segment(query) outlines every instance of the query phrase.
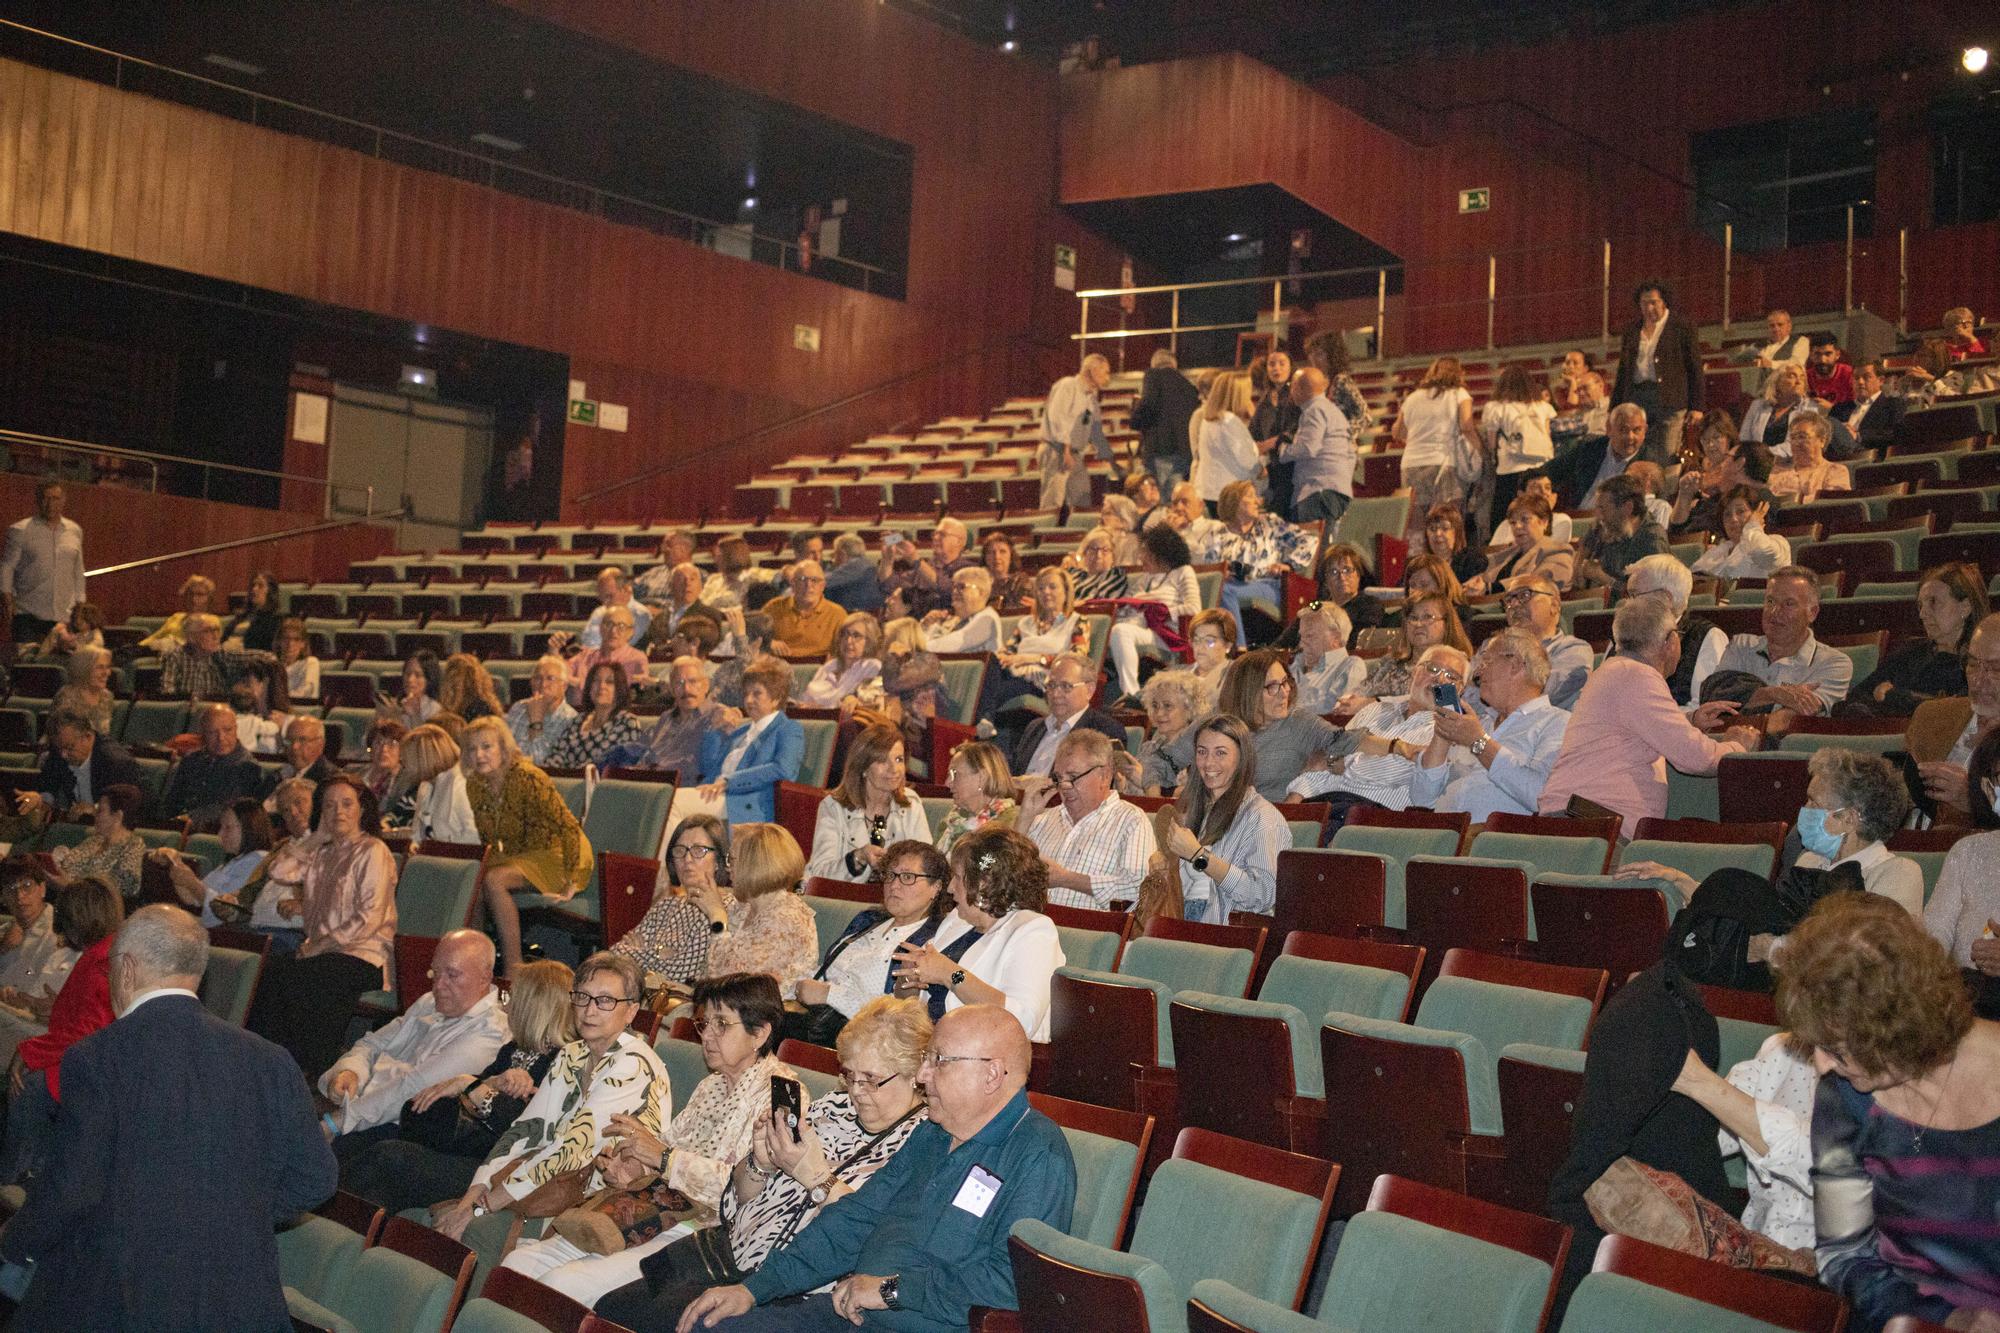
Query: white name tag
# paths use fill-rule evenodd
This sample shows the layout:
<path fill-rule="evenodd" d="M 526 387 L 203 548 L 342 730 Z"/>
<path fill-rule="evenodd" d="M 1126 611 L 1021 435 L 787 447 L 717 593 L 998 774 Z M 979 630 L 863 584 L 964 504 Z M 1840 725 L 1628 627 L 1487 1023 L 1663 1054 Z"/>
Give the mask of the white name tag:
<path fill-rule="evenodd" d="M 978 1218 L 983 1218 L 1002 1185 L 1001 1179 L 987 1171 L 982 1166 L 975 1165 L 965 1180 L 953 1201 L 953 1206 L 963 1210 Z"/>

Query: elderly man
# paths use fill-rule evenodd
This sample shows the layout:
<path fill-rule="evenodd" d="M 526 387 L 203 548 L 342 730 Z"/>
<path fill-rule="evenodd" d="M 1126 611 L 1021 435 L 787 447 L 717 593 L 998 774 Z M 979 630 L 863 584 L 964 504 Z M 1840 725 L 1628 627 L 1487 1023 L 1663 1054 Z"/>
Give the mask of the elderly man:
<path fill-rule="evenodd" d="M 318 718 L 305 715 L 294 716 L 285 729 L 286 759 L 269 782 L 269 789 L 274 791 L 279 782 L 301 776 L 317 785 L 339 770 L 326 754 L 326 732 L 324 723 Z"/>
<path fill-rule="evenodd" d="M 43 869 L 30 857 L 16 853 L 0 863 L 0 902 L 12 916 L 0 941 L 0 1065 L 9 1064 L 20 1042 L 47 1030 L 48 1018 L 56 993 L 62 988 L 79 955 L 64 944 L 54 929 L 54 912 L 47 904 L 48 886 Z"/>
<path fill-rule="evenodd" d="M 1154 352 L 1129 419 L 1131 427 L 1140 432 L 1140 457 L 1162 488 L 1188 476 L 1192 463 L 1186 420 L 1202 406 L 1200 393 L 1181 371 L 1175 353 L 1162 347 Z"/>
<path fill-rule="evenodd" d="M 196 996 L 208 960 L 208 934 L 191 915 L 175 907 L 153 904 L 134 913 L 119 930 L 109 956 L 109 990 L 116 1021 L 69 1048 L 62 1063 L 61 1106 L 47 1167 L 30 1181 L 26 1202 L 0 1236 L 0 1257 L 36 1272 L 12 1326 L 25 1331 L 111 1328 L 277 1330 L 290 1328 L 278 1263 L 276 1229 L 334 1192 L 337 1171 L 295 1064 L 280 1048 L 210 1015 Z"/>
<path fill-rule="evenodd" d="M 1678 558 L 1669 553 L 1646 557 L 1630 566 L 1627 572 L 1627 600 L 1649 594 L 1662 598 L 1672 608 L 1682 643 L 1682 657 L 1667 679 L 1673 698 L 1687 712 L 1699 706 L 1701 686 L 1717 667 L 1730 642 L 1727 635 L 1705 618 L 1689 613 L 1688 605 L 1692 592 L 1692 572 Z"/>
<path fill-rule="evenodd" d="M 253 757 L 240 746 L 234 710 L 224 704 L 211 705 L 196 728 L 203 747 L 181 758 L 169 776 L 161 804 L 168 817 L 187 815 L 195 832 L 214 832 L 223 809 L 237 799 L 256 795 L 263 790 L 263 772 Z"/>
<path fill-rule="evenodd" d="M 1750 363 L 1765 373 L 1781 364 L 1795 364 L 1805 369 L 1810 363 L 1810 339 L 1807 335 L 1795 332 L 1792 317 L 1786 309 L 1772 308 L 1766 315 L 1769 342 L 1761 346 L 1746 346 L 1738 350 L 1731 358 L 1739 363 Z M 1761 387 L 1765 376 L 1746 374 L 1745 387 L 1747 392 L 1755 392 Z"/>
<path fill-rule="evenodd" d="M 1638 480 L 1621 475 L 1598 486 L 1596 504 L 1597 522 L 1580 544 L 1574 588 L 1609 587 L 1614 597 L 1623 597 L 1627 569 L 1640 559 L 1670 551 L 1665 531 L 1647 517 L 1645 490 Z"/>
<path fill-rule="evenodd" d="M 1551 662 L 1539 636 L 1530 628 L 1512 626 L 1489 637 L 1475 655 L 1472 669 L 1482 707 L 1434 708 L 1433 737 L 1423 750 L 1409 784 L 1409 801 L 1441 811 L 1468 813 L 1475 824 L 1483 824 L 1493 812 L 1533 814 L 1560 751 L 1569 716 L 1548 698 L 1545 687 L 1552 677 Z"/>
<path fill-rule="evenodd" d="M 1941 806 L 1940 821 L 1963 824 L 1969 816 L 1972 793 L 1968 789 L 1968 766 L 1974 749 L 1982 737 L 2000 722 L 2000 612 L 1981 620 L 1967 646 L 1964 668 L 1968 687 L 1966 697 L 1935 698 L 1919 704 L 1906 732 L 1907 749 L 1917 761 L 1928 795 Z"/>
<path fill-rule="evenodd" d="M 1201 551 L 1223 531 L 1223 523 L 1207 515 L 1206 506 L 1198 487 L 1189 481 L 1180 481 L 1172 487 L 1169 501 L 1159 509 L 1148 523 L 1157 522 L 1166 523 L 1180 533 L 1193 551 Z"/>
<path fill-rule="evenodd" d="M 657 608 L 653 613 L 646 640 L 648 644 L 666 644 L 684 618 L 691 614 L 708 617 L 720 623 L 723 618 L 721 611 L 702 602 L 700 596 L 703 580 L 699 569 L 691 562 L 683 562 L 666 570 L 665 586 Z"/>
<path fill-rule="evenodd" d="M 875 560 L 869 556 L 865 541 L 856 533 L 848 532 L 836 537 L 832 549 L 834 562 L 827 570 L 826 597 L 851 612 L 865 612 L 879 616 L 883 608 L 884 593 Z"/>
<path fill-rule="evenodd" d="M 1623 474 L 1627 466 L 1641 454 L 1647 435 L 1647 419 L 1644 409 L 1634 402 L 1613 408 L 1607 420 L 1607 435 L 1587 437 L 1536 472 L 1547 476 L 1556 489 L 1563 509 L 1587 509 L 1595 503 L 1597 490 L 1606 480 Z"/>
<path fill-rule="evenodd" d="M 719 1325 L 734 1333 L 840 1333 L 856 1325 L 929 1333 L 965 1329 L 973 1306 L 1013 1310 L 1017 1303 L 1007 1242 L 1014 1223 L 1032 1217 L 1060 1231 L 1070 1226 L 1076 1188 L 1076 1168 L 1063 1130 L 1028 1105 L 1025 1089 L 1032 1046 L 1016 1018 L 999 1006 L 967 1005 L 940 1019 L 918 1078 L 926 1094 L 929 1120 L 857 1192 L 826 1207 L 793 1241 L 773 1253 L 745 1284 L 709 1289 L 686 1310 L 678 1326 L 680 1333 Z M 829 1284 L 834 1290 L 790 1305 L 753 1307 Z"/>
<path fill-rule="evenodd" d="M 645 605 L 635 599 L 630 577 L 622 567 L 608 566 L 599 571 L 595 583 L 599 604 L 592 612 L 583 629 L 575 638 L 576 645 L 586 650 L 601 647 L 604 641 L 604 626 L 608 613 L 617 608 L 626 608 L 633 620 L 633 640 L 643 639 L 650 625 L 651 613 Z M 563 649 L 553 641 L 559 636 L 551 636 L 551 651 L 559 652 Z"/>
<path fill-rule="evenodd" d="M 1550 578 L 1536 574 L 1510 590 L 1501 598 L 1509 627 L 1530 632 L 1546 656 L 1546 672 L 1543 683 L 1548 701 L 1559 709 L 1568 709 L 1583 689 L 1594 661 L 1594 652 L 1587 642 L 1561 630 L 1561 592 Z"/>
<path fill-rule="evenodd" d="M 1039 847 L 1049 875 L 1049 903 L 1108 911 L 1115 902 L 1135 901 L 1157 843 L 1146 814 L 1114 792 L 1113 743 L 1098 731 L 1084 730 L 1070 733 L 1058 747 L 1050 777 L 1029 776 L 1020 781 L 1024 793 L 1017 821 Z"/>
<path fill-rule="evenodd" d="M 1355 443 L 1347 419 L 1327 395 L 1328 381 L 1324 372 L 1308 366 L 1295 373 L 1289 387 L 1291 402 L 1300 409 L 1300 418 L 1291 439 L 1277 447 L 1280 460 L 1293 463 L 1293 516 L 1299 524 L 1323 519 L 1325 533 L 1329 541 L 1353 496 L 1353 474 L 1356 462 Z"/>
<path fill-rule="evenodd" d="M 1378 700 L 1361 709 L 1347 724 L 1346 731 L 1353 740 L 1351 752 L 1333 755 L 1316 754 L 1288 789 L 1288 794 L 1303 801 L 1334 797 L 1335 821 L 1344 822 L 1346 810 L 1363 803 L 1401 811 L 1411 803 L 1410 787 L 1417 759 L 1432 742 L 1437 713 L 1434 709 L 1436 688 L 1447 684 L 1462 693 L 1469 687 L 1467 657 L 1456 649 L 1438 644 L 1421 654 L 1412 673 L 1412 687 L 1409 695 Z"/>
<path fill-rule="evenodd" d="M 390 1023 L 365 1035 L 320 1077 L 317 1087 L 327 1107 L 321 1121 L 340 1159 L 400 1132 L 399 1114 L 404 1103 L 431 1084 L 483 1071 L 510 1037 L 508 1018 L 493 983 L 496 952 L 492 939 L 480 932 L 461 928 L 440 939 L 431 964 L 432 989 Z"/>
<path fill-rule="evenodd" d="M 633 595 L 651 606 L 665 601 L 669 593 L 669 581 L 674 570 L 683 564 L 692 563 L 695 550 L 693 538 L 683 531 L 676 529 L 663 534 L 658 550 L 659 563 L 633 580 Z"/>
<path fill-rule="evenodd" d="M 789 577 L 790 592 L 772 599 L 762 608 L 772 621 L 772 651 L 781 655 L 804 659 L 822 658 L 829 655 L 847 609 L 825 598 L 826 574 L 817 559 L 803 559 L 792 565 Z"/>
<path fill-rule="evenodd" d="M 227 697 L 237 677 L 254 660 L 275 661 L 269 653 L 222 649 L 222 624 L 216 616 L 205 613 L 187 615 L 183 621 L 183 645 L 166 653 L 162 659 L 161 693 L 172 697 L 200 698 Z"/>
<path fill-rule="evenodd" d="M 57 623 L 66 620 L 75 604 L 85 599 L 85 569 L 82 528 L 64 516 L 65 490 L 59 482 L 45 480 L 36 486 L 36 514 L 9 525 L 0 554 L 0 601 L 12 622 L 13 641 L 22 645 L 39 642 Z"/>
<path fill-rule="evenodd" d="M 1099 682 L 1099 673 L 1087 658 L 1078 654 L 1063 654 L 1050 666 L 1044 689 L 1049 711 L 1029 724 L 1012 750 L 1013 770 L 1017 776 L 1048 776 L 1059 745 L 1077 730 L 1096 731 L 1118 743 L 1125 742 L 1124 726 L 1109 714 L 1089 706 Z"/>
<path fill-rule="evenodd" d="M 710 681 L 706 664 L 693 656 L 675 658 L 668 668 L 668 682 L 674 705 L 660 716 L 647 736 L 647 749 L 637 766 L 677 772 L 687 782 L 699 774 L 702 740 L 712 731 L 728 730 L 741 723 L 741 715 L 710 699 Z"/>
<path fill-rule="evenodd" d="M 977 555 L 969 549 L 969 530 L 961 520 L 947 515 L 939 518 L 933 530 L 930 553 L 916 562 L 912 571 L 914 583 L 937 591 L 949 584 L 960 570 L 977 566 L 981 563 Z"/>
<path fill-rule="evenodd" d="M 1840 650 L 1818 642 L 1811 630 L 1820 610 L 1819 575 L 1813 570 L 1794 565 L 1779 568 L 1769 577 L 1760 616 L 1764 635 L 1734 635 L 1718 666 L 1719 671 L 1746 671 L 1764 683 L 1751 694 L 1746 707 L 1813 716 L 1825 715 L 1847 692 L 1853 676 L 1853 660 Z"/>
<path fill-rule="evenodd" d="M 580 710 L 587 710 L 582 694 L 591 670 L 600 663 L 609 663 L 625 670 L 628 685 L 638 685 L 646 680 L 650 668 L 645 654 L 632 646 L 636 623 L 630 607 L 602 608 L 604 615 L 601 624 L 602 640 L 599 646 L 582 651 L 569 658 L 569 702 Z M 549 652 L 557 655 L 569 640 L 563 634 L 552 634 L 549 641 Z"/>
<path fill-rule="evenodd" d="M 49 724 L 50 748 L 43 761 L 33 790 L 20 792 L 16 800 L 21 814 L 28 816 L 87 817 L 94 809 L 96 797 L 108 787 L 119 783 L 144 787 L 141 771 L 129 753 L 110 739 L 98 737 L 90 720 L 81 714 L 65 711 L 53 714 Z"/>
<path fill-rule="evenodd" d="M 1102 427 L 1100 393 L 1110 385 L 1111 371 L 1107 358 L 1094 352 L 1083 359 L 1078 374 L 1060 379 L 1052 386 L 1044 407 L 1042 422 L 1040 507 L 1047 509 L 1062 507 L 1079 510 L 1090 506 L 1090 489 L 1085 457 L 1092 449 L 1107 462 L 1115 461 Z"/>

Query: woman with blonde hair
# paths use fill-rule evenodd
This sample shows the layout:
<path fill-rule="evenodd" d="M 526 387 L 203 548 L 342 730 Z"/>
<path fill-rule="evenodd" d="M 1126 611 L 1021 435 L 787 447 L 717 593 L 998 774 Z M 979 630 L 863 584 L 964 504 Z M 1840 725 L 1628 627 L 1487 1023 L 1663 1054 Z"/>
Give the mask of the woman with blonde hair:
<path fill-rule="evenodd" d="M 516 892 L 563 903 L 587 886 L 594 872 L 594 853 L 581 824 L 547 775 L 522 756 L 506 723 L 495 716 L 469 723 L 461 741 L 461 769 L 479 840 L 491 848 L 482 880 L 485 901 L 499 939 L 505 974 L 511 976 L 522 960 Z"/>
<path fill-rule="evenodd" d="M 1212 511 L 1225 486 L 1236 481 L 1257 481 L 1263 474 L 1263 459 L 1248 426 L 1255 409 L 1250 378 L 1246 372 L 1227 371 L 1215 377 L 1200 413 L 1192 480 Z"/>
<path fill-rule="evenodd" d="M 110 687 L 113 670 L 113 654 L 106 648 L 85 646 L 71 653 L 65 664 L 65 683 L 56 694 L 50 714 L 72 713 L 89 719 L 93 728 L 101 738 L 109 735 L 115 711 L 115 697 Z"/>
<path fill-rule="evenodd" d="M 1460 466 L 1461 459 L 1484 459 L 1484 443 L 1474 419 L 1471 396 L 1464 387 L 1463 369 L 1457 358 L 1447 356 L 1434 359 L 1420 383 L 1403 399 L 1391 436 L 1402 447 L 1401 480 L 1411 493 L 1407 536 L 1413 546 L 1420 542 L 1424 523 L 1437 505 L 1463 503 L 1472 481 Z"/>
<path fill-rule="evenodd" d="M 280 666 L 286 670 L 289 697 L 304 702 L 316 702 L 321 698 L 320 660 L 311 653 L 309 637 L 304 620 L 298 617 L 288 617 L 280 622 L 275 635 L 273 649 Z"/>
<path fill-rule="evenodd" d="M 214 580 L 196 573 L 185 579 L 178 591 L 181 609 L 173 613 L 151 634 L 140 641 L 139 648 L 160 655 L 182 648 L 185 640 L 184 621 L 189 615 L 210 614 L 215 588 Z"/>
<path fill-rule="evenodd" d="M 798 892 L 806 870 L 806 859 L 790 831 L 773 823 L 740 823 L 732 831 L 732 892 L 739 907 L 711 941 L 706 976 L 715 977 L 738 972 L 760 973 L 774 978 L 788 996 L 799 979 L 811 976 L 817 965 L 817 930 L 815 916 Z"/>
<path fill-rule="evenodd" d="M 1758 443 L 1774 448 L 1786 443 L 1793 412 L 1797 410 L 1813 411 L 1807 396 L 1806 368 L 1795 363 L 1783 362 L 1772 369 L 1760 393 L 1747 408 L 1739 430 L 1739 439 L 1745 442 Z"/>
<path fill-rule="evenodd" d="M 835 708 L 881 674 L 884 632 L 881 622 L 872 613 L 856 612 L 845 617 L 835 635 L 833 652 L 799 693 L 798 702 L 805 707 Z"/>
<path fill-rule="evenodd" d="M 1013 797 L 1014 784 L 1003 749 L 986 741 L 966 741 L 953 749 L 945 778 L 953 803 L 938 833 L 936 845 L 939 852 L 947 856 L 960 839 L 988 825 L 1012 827 L 1019 809 Z"/>
<path fill-rule="evenodd" d="M 494 680 L 480 661 L 470 654 L 460 652 L 448 656 L 441 665 L 438 701 L 443 710 L 455 713 L 469 722 L 486 716 L 503 716 L 506 711 L 499 699 Z"/>
<path fill-rule="evenodd" d="M 414 790 L 415 809 L 411 827 L 415 840 L 412 850 L 421 850 L 427 842 L 478 844 L 480 839 L 462 771 L 460 747 L 445 730 L 431 723 L 409 732 L 401 742 L 401 770 L 398 777 Z"/>
<path fill-rule="evenodd" d="M 1075 582 L 1069 570 L 1054 565 L 1035 572 L 1030 610 L 1019 618 L 993 663 L 999 670 L 988 670 L 980 714 L 989 717 L 1023 696 L 1039 693 L 1046 683 L 1048 664 L 1060 654 L 1085 651 L 1090 637 L 1075 609 Z"/>
<path fill-rule="evenodd" d="M 908 787 L 903 736 L 898 728 L 882 725 L 867 727 L 850 744 L 840 784 L 822 800 L 818 808 L 811 856 L 806 870 L 809 876 L 860 882 L 881 879 L 886 847 L 905 840 L 930 841 L 930 830 L 922 803 Z"/>

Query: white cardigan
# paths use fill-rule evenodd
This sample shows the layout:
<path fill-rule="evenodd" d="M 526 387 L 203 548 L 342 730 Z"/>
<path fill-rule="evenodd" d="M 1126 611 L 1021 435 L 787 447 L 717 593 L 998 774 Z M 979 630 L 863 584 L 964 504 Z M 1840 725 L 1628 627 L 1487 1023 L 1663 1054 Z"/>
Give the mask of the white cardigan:
<path fill-rule="evenodd" d="M 1005 993 L 1005 1008 L 1016 1017 L 1034 1042 L 1048 1042 L 1051 979 L 1055 970 L 1065 965 L 1066 960 L 1057 928 L 1048 917 L 1031 909 L 1012 910 L 966 950 L 959 964 L 969 975 Z M 947 995 L 947 1013 L 964 1003 L 955 995 Z"/>
<path fill-rule="evenodd" d="M 831 793 L 819 804 L 807 872 L 808 876 L 853 881 L 854 877 L 846 865 L 846 854 L 869 844 L 868 818 L 864 810 L 846 807 Z M 902 840 L 915 840 L 930 844 L 933 840 L 924 805 L 914 793 L 906 790 L 891 805 L 884 833 L 885 846 Z"/>
<path fill-rule="evenodd" d="M 469 801 L 462 770 L 454 765 L 420 787 L 412 827 L 419 845 L 425 841 L 477 844 L 482 842 Z"/>

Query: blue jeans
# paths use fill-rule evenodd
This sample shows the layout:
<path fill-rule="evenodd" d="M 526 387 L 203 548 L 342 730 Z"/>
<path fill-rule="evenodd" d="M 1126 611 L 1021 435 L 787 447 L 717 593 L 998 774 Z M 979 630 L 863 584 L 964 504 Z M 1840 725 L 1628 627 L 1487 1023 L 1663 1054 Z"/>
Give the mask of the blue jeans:
<path fill-rule="evenodd" d="M 1352 501 L 1352 497 L 1331 489 L 1324 489 L 1308 495 L 1295 506 L 1295 521 L 1301 524 L 1323 519 L 1325 539 L 1329 543 L 1335 540 L 1339 522 Z"/>
<path fill-rule="evenodd" d="M 1150 461 L 1150 467 L 1160 487 L 1163 502 L 1171 499 L 1171 488 L 1179 482 L 1187 479 L 1187 465 L 1176 458 L 1155 458 Z"/>
<path fill-rule="evenodd" d="M 1282 619 L 1283 593 L 1283 581 L 1277 578 L 1263 578 L 1245 581 L 1225 579 L 1220 590 L 1219 607 L 1229 612 L 1235 619 L 1237 627 L 1237 647 L 1247 647 L 1242 606 L 1248 602 L 1264 599 L 1278 609 L 1278 614 Z"/>

